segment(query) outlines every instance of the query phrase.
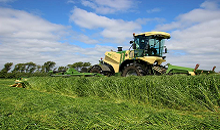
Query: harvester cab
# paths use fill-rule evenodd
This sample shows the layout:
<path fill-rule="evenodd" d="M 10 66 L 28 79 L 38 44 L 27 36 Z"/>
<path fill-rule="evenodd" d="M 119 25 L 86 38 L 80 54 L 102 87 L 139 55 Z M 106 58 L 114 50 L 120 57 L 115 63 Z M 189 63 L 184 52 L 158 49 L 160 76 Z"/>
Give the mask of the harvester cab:
<path fill-rule="evenodd" d="M 166 67 L 161 65 L 162 63 L 166 61 L 165 59 L 166 57 L 162 54 L 167 53 L 167 49 L 164 44 L 166 39 L 170 39 L 170 34 L 165 32 L 144 32 L 146 33 L 137 34 L 133 33 L 134 40 L 130 41 L 131 47 L 127 50 L 123 50 L 121 46 L 120 47 L 119 46 L 117 51 L 110 51 L 105 53 L 105 57 L 104 60 L 101 60 L 100 63 L 93 66 L 91 68 L 89 71 L 91 73 L 97 73 L 108 76 L 114 75 L 118 75 L 126 77 L 126 76 L 135 75 L 140 76 L 156 74 L 169 74 L 182 73 L 192 75 L 198 74 L 201 72 L 207 72 L 205 71 L 196 69 L 176 66 L 169 64 Z M 211 71 L 207 71 L 208 74 Z"/>
<path fill-rule="evenodd" d="M 145 32 L 147 33 L 138 34 L 140 35 L 135 35 L 135 33 L 133 33 L 134 39 L 134 41 L 130 41 L 132 44 L 134 51 L 134 57 L 154 56 L 163 57 L 163 53 L 165 53 L 167 52 L 167 50 L 165 46 L 164 47 L 165 39 L 170 39 L 170 34 L 162 32 Z M 163 51 L 164 49 L 164 52 Z"/>

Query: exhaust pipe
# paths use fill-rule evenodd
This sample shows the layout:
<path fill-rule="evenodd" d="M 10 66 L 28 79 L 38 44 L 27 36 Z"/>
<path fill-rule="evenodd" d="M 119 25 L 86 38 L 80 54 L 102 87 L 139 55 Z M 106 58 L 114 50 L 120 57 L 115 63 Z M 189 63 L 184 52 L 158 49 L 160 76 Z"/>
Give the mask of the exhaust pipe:
<path fill-rule="evenodd" d="M 212 70 L 214 73 L 214 71 L 216 67 L 215 65 Z"/>

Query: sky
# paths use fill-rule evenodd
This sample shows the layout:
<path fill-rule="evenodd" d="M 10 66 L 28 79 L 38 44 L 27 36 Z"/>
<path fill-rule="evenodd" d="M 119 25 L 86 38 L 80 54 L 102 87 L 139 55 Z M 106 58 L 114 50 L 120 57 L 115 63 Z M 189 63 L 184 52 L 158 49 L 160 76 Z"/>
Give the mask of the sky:
<path fill-rule="evenodd" d="M 14 64 L 21 63 L 33 62 L 39 65 L 43 65 L 47 61 L 54 61 L 57 67 L 75 63 L 80 61 L 93 63 L 92 65 L 97 64 L 100 58 L 104 58 L 104 52 L 112 50 L 117 50 L 117 46 L 123 46 L 123 50 L 127 50 L 130 46 L 129 41 L 133 39 L 133 33 L 140 33 L 152 31 L 161 31 L 171 33 L 171 39 L 167 40 L 166 44 L 168 51 L 164 65 L 168 63 L 175 65 L 194 68 L 197 63 L 200 64 L 200 69 L 204 69 L 211 70 L 214 65 L 217 66 L 216 71 L 220 71 L 220 13 L 220 0 L 130 0 L 0 0 L 0 68 L 1 70 L 6 62 L 13 62 Z"/>

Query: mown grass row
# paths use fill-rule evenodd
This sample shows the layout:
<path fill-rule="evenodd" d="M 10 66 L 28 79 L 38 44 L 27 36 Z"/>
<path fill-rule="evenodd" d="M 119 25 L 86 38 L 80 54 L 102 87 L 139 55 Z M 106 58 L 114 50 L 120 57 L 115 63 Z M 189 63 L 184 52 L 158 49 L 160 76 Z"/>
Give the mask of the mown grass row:
<path fill-rule="evenodd" d="M 82 77 L 72 77 L 68 78 L 56 77 L 43 77 L 31 78 L 28 80 L 30 84 L 29 88 L 47 92 L 51 92 L 76 97 L 99 97 L 103 99 L 108 99 L 112 100 L 116 102 L 120 102 L 127 101 L 138 104 L 144 104 L 160 108 L 169 108 L 181 110 L 188 110 L 192 111 L 203 110 L 218 111 L 220 104 L 220 75 L 204 75 L 196 76 L 176 75 L 171 76 L 156 76 L 134 77 L 101 77 L 88 77 L 90 78 Z"/>
<path fill-rule="evenodd" d="M 25 88 L 19 88 L 7 87 L 14 82 L 10 79 L 0 80 L 0 129 L 84 129 L 159 129 L 220 129 L 219 98 L 219 85 L 220 75 L 196 76 L 172 75 L 174 76 L 157 76 L 135 77 L 129 77 L 125 78 L 119 77 L 105 77 L 101 78 L 95 77 L 75 77 L 65 78 L 41 77 L 28 79 L 29 85 Z"/>
<path fill-rule="evenodd" d="M 156 129 L 187 129 L 219 129 L 220 127 L 219 113 L 207 111 L 197 111 L 195 112 L 170 109 L 159 109 L 143 104 L 136 104 L 129 102 L 116 102 L 109 100 L 104 100 L 99 98 L 87 97 L 78 97 L 74 98 L 69 96 L 59 94 L 52 92 L 41 92 L 37 90 L 20 88 L 14 88 L 0 85 L 0 129 L 4 130 L 13 129 L 41 129 L 39 130 L 48 129 L 78 129 L 82 130 L 91 129 Z"/>

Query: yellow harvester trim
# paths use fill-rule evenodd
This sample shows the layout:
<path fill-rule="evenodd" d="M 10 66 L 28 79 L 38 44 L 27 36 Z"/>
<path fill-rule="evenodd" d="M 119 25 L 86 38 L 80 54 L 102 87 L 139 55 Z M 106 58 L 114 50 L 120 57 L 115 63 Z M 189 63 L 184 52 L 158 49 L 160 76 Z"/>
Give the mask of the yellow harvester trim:
<path fill-rule="evenodd" d="M 155 61 L 158 61 L 159 66 L 161 63 L 167 61 L 165 60 L 161 57 L 153 56 L 145 56 L 143 57 L 136 57 L 136 59 L 140 59 L 141 60 L 149 63 L 150 64 L 154 64 Z M 133 59 L 134 57 L 134 51 L 133 50 L 131 51 L 127 50 L 125 54 L 126 54 L 124 61 L 125 60 Z"/>
<path fill-rule="evenodd" d="M 139 59 L 143 61 L 148 62 L 150 64 L 154 64 L 155 61 L 157 61 L 159 66 L 161 63 L 167 61 L 161 58 L 162 57 L 150 56 L 146 56 L 144 57 L 138 57 L 135 59 Z"/>
<path fill-rule="evenodd" d="M 136 36 L 142 35 L 149 36 L 158 35 L 162 35 L 164 38 L 169 39 L 171 37 L 169 33 L 163 32 L 159 32 L 153 31 L 155 32 L 147 32 L 135 35 Z"/>
<path fill-rule="evenodd" d="M 104 62 L 108 63 L 108 64 L 112 65 L 112 66 L 117 74 L 119 71 L 119 66 L 121 58 L 121 54 L 119 54 L 115 52 L 111 51 L 113 52 L 106 52 L 105 55 Z"/>

